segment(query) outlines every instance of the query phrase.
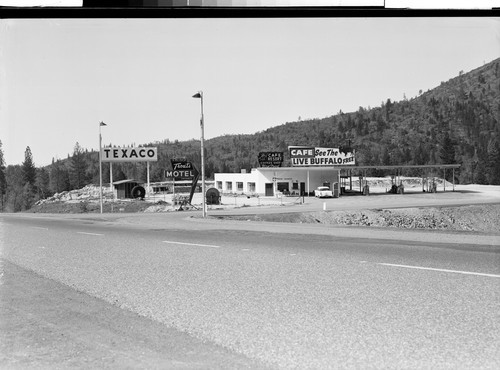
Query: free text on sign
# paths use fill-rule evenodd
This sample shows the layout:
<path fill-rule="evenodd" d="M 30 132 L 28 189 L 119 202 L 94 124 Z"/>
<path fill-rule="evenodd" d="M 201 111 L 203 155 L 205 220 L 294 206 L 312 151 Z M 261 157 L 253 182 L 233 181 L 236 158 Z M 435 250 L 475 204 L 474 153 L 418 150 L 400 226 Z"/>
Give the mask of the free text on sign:
<path fill-rule="evenodd" d="M 258 156 L 259 165 L 262 167 L 281 167 L 281 165 L 283 161 L 283 152 L 260 152 Z"/>
<path fill-rule="evenodd" d="M 102 148 L 101 155 L 102 161 L 108 162 L 112 162 L 149 161 L 157 161 L 157 147 L 131 147 L 124 148 L 118 147 L 114 147 L 112 148 Z"/>
<path fill-rule="evenodd" d="M 355 153 L 349 148 L 348 150 L 340 148 L 328 148 L 308 147 L 290 146 L 289 149 L 291 162 L 292 166 L 323 166 L 346 165 L 355 165 Z"/>

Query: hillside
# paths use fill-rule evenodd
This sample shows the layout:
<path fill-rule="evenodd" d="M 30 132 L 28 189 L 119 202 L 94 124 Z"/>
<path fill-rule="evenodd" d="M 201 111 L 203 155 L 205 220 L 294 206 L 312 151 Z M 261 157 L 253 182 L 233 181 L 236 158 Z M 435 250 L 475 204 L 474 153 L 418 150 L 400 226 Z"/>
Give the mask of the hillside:
<path fill-rule="evenodd" d="M 421 91 L 418 96 L 396 102 L 387 99 L 378 107 L 361 107 L 355 112 L 341 112 L 332 116 L 285 123 L 251 135 L 225 135 L 205 141 L 206 175 L 210 180 L 216 172 L 238 172 L 258 166 L 258 152 L 263 151 L 283 151 L 285 160 L 283 166 L 289 166 L 288 145 L 305 145 L 323 147 L 335 147 L 350 146 L 355 149 L 357 165 L 414 165 L 459 163 L 463 166 L 455 174 L 455 183 L 500 184 L 500 87 L 500 58 L 468 72 L 457 72 L 457 76 L 425 92 Z M 64 160 L 59 160 L 44 168 L 36 168 L 37 180 L 33 190 L 25 187 L 21 166 L 8 166 L 5 171 L 7 187 L 5 201 L 11 210 L 27 209 L 27 197 L 33 202 L 59 192 L 80 188 L 90 183 L 98 184 L 98 153 L 83 149 L 76 143 L 73 155 Z M 170 169 L 170 158 L 183 156 L 200 168 L 200 141 L 196 140 L 172 142 L 167 138 L 153 143 L 144 143 L 143 146 L 157 146 L 159 160 L 150 164 L 150 181 L 163 181 L 164 169 Z M 130 178 L 146 182 L 146 163 L 118 163 L 113 166 L 113 181 Z M 109 163 L 103 163 L 103 182 L 109 182 Z M 382 170 L 372 170 L 367 176 L 386 176 Z M 404 174 L 408 176 L 419 176 L 418 170 Z"/>
<path fill-rule="evenodd" d="M 378 165 L 461 163 L 462 167 L 455 180 L 462 183 L 500 184 L 499 166 L 500 154 L 500 58 L 467 73 L 459 72 L 458 76 L 414 98 L 393 102 L 388 99 L 379 107 L 369 108 L 360 107 L 358 111 L 349 113 L 340 112 L 336 115 L 320 119 L 313 119 L 286 123 L 252 135 L 226 135 L 206 141 L 207 174 L 211 177 L 214 172 L 236 172 L 258 166 L 257 157 L 259 151 L 284 151 L 286 160 L 288 145 L 308 145 L 334 147 L 351 145 L 356 151 L 358 165 Z M 185 153 L 199 164 L 199 141 L 163 146 L 161 150 L 166 156 Z"/>

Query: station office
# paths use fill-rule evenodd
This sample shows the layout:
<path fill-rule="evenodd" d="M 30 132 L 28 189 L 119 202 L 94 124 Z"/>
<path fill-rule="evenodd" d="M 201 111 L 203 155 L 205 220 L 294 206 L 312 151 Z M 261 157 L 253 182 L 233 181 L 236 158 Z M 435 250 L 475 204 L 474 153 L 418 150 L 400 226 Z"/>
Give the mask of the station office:
<path fill-rule="evenodd" d="M 326 185 L 333 188 L 334 184 L 340 182 L 340 169 L 329 167 L 261 167 L 252 169 L 250 173 L 217 173 L 214 175 L 215 187 L 220 191 L 224 193 L 249 194 L 256 194 L 264 196 L 273 196 L 279 193 L 290 195 L 304 195 L 312 192 L 319 186 Z"/>
<path fill-rule="evenodd" d="M 328 186 L 333 190 L 338 190 L 341 178 L 340 174 L 341 168 L 353 167 L 355 163 L 354 152 L 333 148 L 320 148 L 308 146 L 289 146 L 289 153 L 291 167 L 280 167 L 283 160 L 283 152 L 267 152 L 259 153 L 259 161 L 261 167 L 252 169 L 250 173 L 243 172 L 239 173 L 223 173 L 215 174 L 214 179 L 216 188 L 223 193 L 250 194 L 256 194 L 266 196 L 273 196 L 279 193 L 286 195 L 302 195 L 311 194 L 318 186 Z"/>
<path fill-rule="evenodd" d="M 244 170 L 240 173 L 218 173 L 214 174 L 215 186 L 221 193 L 248 194 L 266 196 L 274 196 L 278 194 L 299 196 L 312 194 L 318 186 L 328 186 L 338 196 L 344 192 L 349 183 L 350 191 L 352 187 L 352 171 L 359 173 L 361 179 L 366 177 L 366 170 L 375 169 L 382 169 L 396 172 L 399 176 L 404 169 L 420 169 L 424 171 L 432 171 L 452 169 L 454 179 L 454 170 L 461 166 L 457 164 L 382 166 L 355 166 L 355 151 L 330 148 L 300 147 L 289 147 L 290 162 L 293 167 L 280 167 L 283 157 L 283 152 L 272 152 L 260 153 L 259 163 L 265 163 L 266 166 L 255 168 L 248 173 Z M 443 178 L 447 177 L 443 172 Z"/>

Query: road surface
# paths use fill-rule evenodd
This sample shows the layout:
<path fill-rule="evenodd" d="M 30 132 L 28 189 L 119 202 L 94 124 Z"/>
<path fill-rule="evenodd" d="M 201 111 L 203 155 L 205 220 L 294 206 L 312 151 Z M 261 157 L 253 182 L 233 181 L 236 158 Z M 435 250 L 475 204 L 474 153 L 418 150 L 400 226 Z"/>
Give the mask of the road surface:
<path fill-rule="evenodd" d="M 37 322 L 37 304 L 24 312 L 28 325 L 20 334 L 20 338 L 2 345 L 2 360 L 7 367 L 22 363 L 29 366 L 62 364 L 74 366 L 89 363 L 94 367 L 121 368 L 124 364 L 131 367 L 212 368 L 500 368 L 500 249 L 497 235 L 329 227 L 196 219 L 179 213 L 157 215 L 88 215 L 46 216 L 12 215 L 0 216 L 0 236 L 3 264 L 2 311 L 10 309 L 5 299 L 6 274 L 25 275 L 27 283 L 16 290 L 26 290 L 40 276 L 33 295 L 68 296 L 79 292 L 84 308 L 72 309 L 89 317 L 96 316 L 95 330 L 84 330 L 80 321 L 60 312 L 61 324 L 41 325 L 42 331 L 50 327 L 52 347 L 61 348 L 54 336 L 69 331 L 89 336 L 92 340 L 67 344 L 72 355 L 78 355 L 80 346 L 89 351 L 72 361 L 63 349 L 52 357 L 41 355 L 40 334 L 30 332 L 30 318 Z M 119 312 L 136 313 L 141 317 L 125 318 Z M 157 341 L 146 340 L 148 329 Z M 90 341 L 95 345 L 94 351 L 87 346 Z M 114 313 L 106 320 L 107 310 Z"/>

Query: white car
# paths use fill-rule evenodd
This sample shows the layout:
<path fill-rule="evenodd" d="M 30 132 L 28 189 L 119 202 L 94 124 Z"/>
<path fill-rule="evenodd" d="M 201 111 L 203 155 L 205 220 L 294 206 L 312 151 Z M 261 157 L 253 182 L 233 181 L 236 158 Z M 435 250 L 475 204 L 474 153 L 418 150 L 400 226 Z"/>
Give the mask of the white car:
<path fill-rule="evenodd" d="M 320 186 L 314 191 L 315 197 L 322 198 L 333 198 L 333 193 L 328 186 Z"/>

